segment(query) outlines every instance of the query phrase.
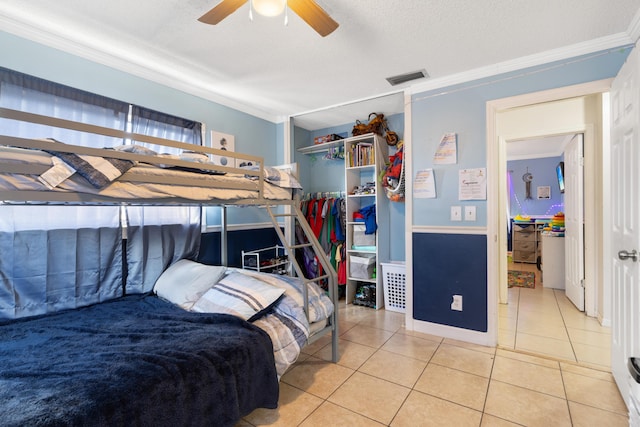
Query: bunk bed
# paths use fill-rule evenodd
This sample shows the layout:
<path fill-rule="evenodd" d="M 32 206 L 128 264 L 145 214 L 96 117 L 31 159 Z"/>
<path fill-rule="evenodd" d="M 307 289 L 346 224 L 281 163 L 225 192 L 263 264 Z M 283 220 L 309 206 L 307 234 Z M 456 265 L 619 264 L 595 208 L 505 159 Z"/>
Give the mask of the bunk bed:
<path fill-rule="evenodd" d="M 298 207 L 296 181 L 280 169 L 266 167 L 260 157 L 229 152 L 2 108 L 0 118 L 27 122 L 116 138 L 130 143 L 100 150 L 47 139 L 32 139 L 0 134 L 0 204 L 128 205 L 189 205 L 210 206 L 251 205 L 265 208 L 290 258 L 293 277 L 285 277 L 181 260 L 169 266 L 156 283 L 153 292 L 119 297 L 97 304 L 29 317 L 0 320 L 0 410 L 7 425 L 124 425 L 232 425 L 255 408 L 275 408 L 278 403 L 278 379 L 295 360 L 301 347 L 330 333 L 334 363 L 338 354 L 337 307 L 337 275 Z M 278 224 L 283 217 L 297 223 L 309 238 L 304 248 L 313 248 L 325 274 L 308 280 L 293 255 L 299 248 Z M 229 295 L 229 289 L 243 295 L 252 291 L 252 304 L 220 303 L 220 295 Z M 181 149 L 182 155 L 161 155 L 144 148 L 144 143 Z M 222 155 L 251 167 L 221 166 L 206 159 Z M 226 219 L 223 215 L 222 264 L 226 263 Z M 321 281 L 328 283 L 328 293 L 316 286 Z"/>

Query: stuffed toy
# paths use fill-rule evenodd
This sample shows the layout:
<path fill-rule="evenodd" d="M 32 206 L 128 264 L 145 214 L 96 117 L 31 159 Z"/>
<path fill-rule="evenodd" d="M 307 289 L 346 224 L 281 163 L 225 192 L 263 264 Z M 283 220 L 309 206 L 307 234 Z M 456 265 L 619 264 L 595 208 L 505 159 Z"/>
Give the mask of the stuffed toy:
<path fill-rule="evenodd" d="M 387 168 L 384 178 L 382 181 L 383 186 L 388 187 L 396 187 L 399 182 L 402 169 L 403 155 L 403 142 L 401 141 L 398 145 L 398 151 L 393 155 L 389 156 L 390 163 Z"/>

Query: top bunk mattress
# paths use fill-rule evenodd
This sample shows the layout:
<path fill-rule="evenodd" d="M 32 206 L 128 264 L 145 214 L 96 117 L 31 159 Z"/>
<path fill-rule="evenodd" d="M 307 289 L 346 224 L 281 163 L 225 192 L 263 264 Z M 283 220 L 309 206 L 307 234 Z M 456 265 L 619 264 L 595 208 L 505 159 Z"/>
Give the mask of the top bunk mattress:
<path fill-rule="evenodd" d="M 237 204 L 260 205 L 293 200 L 295 190 L 302 188 L 291 173 L 293 168 L 266 167 L 262 157 L 218 149 L 61 119 L 0 107 L 0 118 L 25 123 L 46 126 L 44 133 L 54 128 L 68 129 L 71 141 L 76 141 L 79 133 L 84 134 L 86 142 L 92 135 L 111 138 L 115 144 L 128 143 L 107 148 L 95 148 L 75 145 L 50 139 L 33 139 L 0 134 L 0 202 L 63 203 L 101 204 L 105 203 L 152 204 Z M 213 163 L 217 155 L 228 159 L 230 165 Z M 148 144 L 159 148 L 158 152 L 151 151 Z M 236 168 L 236 164 L 248 166 Z M 163 152 L 180 154 L 157 154 Z"/>
<path fill-rule="evenodd" d="M 34 201 L 89 202 L 94 201 L 98 203 L 118 202 L 167 204 L 174 203 L 259 203 L 263 201 L 284 201 L 293 199 L 293 193 L 299 186 L 296 180 L 282 169 L 264 167 L 264 180 L 260 180 L 256 175 L 249 175 L 242 170 L 234 168 L 238 173 L 230 172 L 218 173 L 207 170 L 198 170 L 199 164 L 192 162 L 190 167 L 180 169 L 161 167 L 139 162 L 104 187 L 98 188 L 78 173 L 74 173 L 53 188 L 46 185 L 40 177 L 58 163 L 57 157 L 45 151 L 1 146 L 0 151 L 0 201 Z"/>

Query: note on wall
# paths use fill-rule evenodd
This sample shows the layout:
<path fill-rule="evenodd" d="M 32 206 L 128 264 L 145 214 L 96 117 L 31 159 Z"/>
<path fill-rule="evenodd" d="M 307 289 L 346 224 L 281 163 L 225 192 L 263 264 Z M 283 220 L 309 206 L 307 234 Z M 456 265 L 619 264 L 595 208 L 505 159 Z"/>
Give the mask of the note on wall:
<path fill-rule="evenodd" d="M 473 169 L 461 169 L 459 172 L 459 200 L 486 200 L 486 168 L 477 168 Z"/>
<path fill-rule="evenodd" d="M 442 137 L 434 157 L 433 163 L 442 165 L 445 164 L 457 164 L 457 133 L 445 133 Z"/>
<path fill-rule="evenodd" d="M 435 181 L 434 176 L 433 169 L 425 169 L 417 172 L 414 180 L 413 187 L 413 193 L 415 198 L 436 198 Z"/>

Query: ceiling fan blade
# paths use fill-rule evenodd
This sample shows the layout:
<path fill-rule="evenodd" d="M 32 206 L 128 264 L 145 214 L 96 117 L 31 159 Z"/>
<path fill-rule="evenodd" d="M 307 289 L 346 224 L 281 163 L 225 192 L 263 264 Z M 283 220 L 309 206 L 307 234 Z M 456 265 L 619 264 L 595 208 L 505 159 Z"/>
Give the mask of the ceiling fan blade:
<path fill-rule="evenodd" d="M 198 19 L 199 21 L 204 23 L 213 25 L 217 24 L 247 2 L 249 0 L 222 0 L 219 4 L 199 18 Z"/>
<path fill-rule="evenodd" d="M 338 28 L 339 24 L 334 20 L 313 0 L 288 0 L 287 3 L 288 7 L 292 10 L 317 32 L 323 37 L 328 35 Z"/>

